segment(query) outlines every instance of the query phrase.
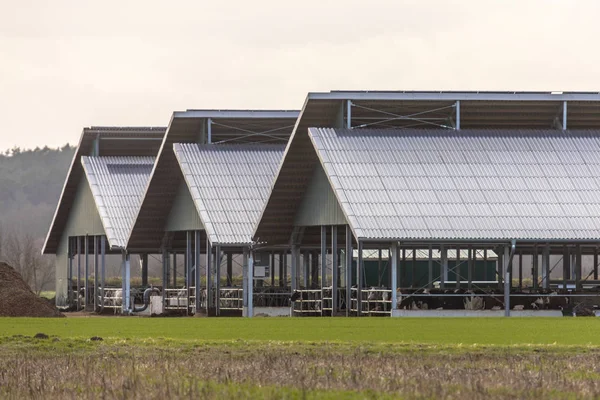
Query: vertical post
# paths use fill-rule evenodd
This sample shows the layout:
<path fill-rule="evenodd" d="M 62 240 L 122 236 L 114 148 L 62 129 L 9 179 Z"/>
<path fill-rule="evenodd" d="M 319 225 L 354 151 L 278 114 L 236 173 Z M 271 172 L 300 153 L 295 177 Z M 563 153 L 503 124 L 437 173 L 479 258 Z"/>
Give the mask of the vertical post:
<path fill-rule="evenodd" d="M 569 249 L 567 245 L 565 245 L 563 249 L 563 290 L 567 290 L 567 280 L 569 279 L 570 275 L 570 258 Z"/>
<path fill-rule="evenodd" d="M 575 278 L 576 290 L 581 290 L 582 286 L 582 257 L 581 246 L 578 244 L 576 247 L 575 269 L 575 274 L 576 274 Z"/>
<path fill-rule="evenodd" d="M 67 302 L 68 306 L 72 306 L 73 296 L 73 267 L 74 245 L 73 240 L 70 236 L 68 239 L 68 249 L 67 272 Z"/>
<path fill-rule="evenodd" d="M 469 246 L 468 249 L 467 269 L 468 289 L 470 290 L 472 289 L 473 273 L 473 250 L 472 246 Z"/>
<path fill-rule="evenodd" d="M 461 276 L 460 272 L 461 260 L 461 251 L 460 247 L 456 247 L 456 259 L 455 266 L 454 271 L 455 269 L 456 282 L 455 280 L 456 289 L 460 289 L 461 285 Z"/>
<path fill-rule="evenodd" d="M 99 290 L 98 292 L 99 284 L 99 245 L 98 247 L 99 240 L 99 236 L 93 236 L 94 250 L 94 282 L 93 299 L 93 303 L 94 311 L 98 310 L 98 300 Z"/>
<path fill-rule="evenodd" d="M 284 275 L 284 259 L 286 256 L 286 252 L 281 252 L 279 255 L 279 286 L 282 287 L 284 286 L 284 282 L 286 282 L 286 279 Z"/>
<path fill-rule="evenodd" d="M 169 254 L 166 248 L 163 247 L 162 252 L 162 259 L 163 277 L 162 282 L 163 286 L 162 291 L 162 300 L 163 308 L 165 308 L 167 304 L 166 303 L 166 290 L 168 287 L 169 280 L 168 275 L 168 264 Z"/>
<path fill-rule="evenodd" d="M 598 280 L 598 247 L 595 247 L 594 250 L 594 256 L 593 261 L 594 265 L 593 268 L 593 272 L 594 280 Z"/>
<path fill-rule="evenodd" d="M 248 311 L 248 304 L 249 276 L 248 271 L 249 267 L 248 258 L 248 248 L 244 246 L 243 251 L 243 259 L 242 264 L 243 280 L 242 287 L 243 291 L 242 295 L 243 299 L 243 315 L 247 317 L 249 316 Z"/>
<path fill-rule="evenodd" d="M 382 277 L 382 250 L 380 247 L 378 250 L 378 273 L 377 286 L 380 287 L 382 286 L 382 281 L 381 283 Z"/>
<path fill-rule="evenodd" d="M 533 248 L 532 261 L 533 271 L 532 278 L 533 288 L 538 290 L 539 270 L 539 261 L 538 252 L 539 254 L 537 243 Z M 520 253 L 519 257 L 519 261 L 520 269 L 522 268 L 522 254 Z M 520 274 L 519 279 L 519 288 L 522 284 L 522 278 Z"/>
<path fill-rule="evenodd" d="M 563 117 L 562 126 L 563 130 L 567 130 L 567 101 L 563 101 Z"/>
<path fill-rule="evenodd" d="M 81 238 L 79 235 L 76 239 L 77 243 L 77 292 L 75 297 L 77 304 L 77 311 L 81 310 L 80 309 L 80 302 L 79 298 L 81 289 Z"/>
<path fill-rule="evenodd" d="M 174 251 L 172 255 L 172 261 L 173 267 L 172 265 L 173 274 L 173 278 L 172 276 L 173 282 L 173 288 L 177 288 L 177 253 Z M 170 261 L 171 260 L 167 259 L 167 283 L 169 279 L 168 279 L 171 268 L 169 263 Z"/>
<path fill-rule="evenodd" d="M 351 113 L 352 104 L 351 100 L 347 100 L 347 129 L 352 129 L 352 111 Z"/>
<path fill-rule="evenodd" d="M 254 273 L 254 264 L 253 253 L 254 252 L 250 251 L 248 262 L 248 272 L 249 276 L 248 291 L 248 316 L 253 318 L 253 295 L 254 277 L 253 279 Z"/>
<path fill-rule="evenodd" d="M 220 244 L 215 247 L 215 290 L 216 294 L 215 311 L 217 316 L 220 315 L 220 303 L 221 271 L 221 263 L 222 257 Z"/>
<path fill-rule="evenodd" d="M 411 276 L 411 288 L 415 287 L 419 284 L 418 283 L 416 279 L 416 274 L 417 268 L 416 270 L 417 258 L 417 248 L 415 247 L 414 246 L 412 255 Z"/>
<path fill-rule="evenodd" d="M 353 249 L 352 248 L 352 233 L 349 225 L 346 225 L 345 234 L 345 266 L 346 288 L 346 316 L 350 316 L 351 311 L 351 302 L 352 270 Z"/>
<path fill-rule="evenodd" d="M 477 249 L 473 247 L 471 256 L 472 258 L 471 265 L 472 275 L 475 280 L 477 280 L 476 277 L 476 271 L 475 273 L 477 266 Z"/>
<path fill-rule="evenodd" d="M 105 266 L 106 268 L 105 257 L 106 243 L 105 236 L 101 235 L 100 238 L 101 263 L 101 305 L 103 309 L 104 304 L 105 288 Z"/>
<path fill-rule="evenodd" d="M 84 255 L 85 269 L 85 277 L 84 286 L 85 290 L 84 305 L 84 310 L 88 311 L 87 310 L 89 301 L 89 238 L 87 234 L 85 237 L 85 245 L 84 249 L 85 253 Z"/>
<path fill-rule="evenodd" d="M 447 248 L 443 245 L 440 246 L 441 260 L 441 266 L 442 272 L 440 275 L 440 289 L 445 289 L 445 283 L 448 279 L 448 257 Z"/>
<path fill-rule="evenodd" d="M 306 251 L 303 254 L 303 267 L 304 271 L 303 276 L 303 285 L 306 290 L 309 286 L 309 277 L 310 273 L 309 269 L 309 253 L 310 252 Z"/>
<path fill-rule="evenodd" d="M 397 280 L 397 276 L 398 246 L 398 242 L 393 242 L 390 250 L 391 268 L 391 291 L 392 289 L 391 298 L 391 308 L 392 312 L 397 309 L 397 287 L 398 289 Z"/>
<path fill-rule="evenodd" d="M 549 273 L 549 261 L 550 255 L 549 246 L 550 245 L 546 244 L 543 249 L 542 252 L 542 288 L 544 289 L 548 289 L 549 287 L 549 282 L 550 278 Z"/>
<path fill-rule="evenodd" d="M 523 286 L 523 255 L 521 250 L 518 257 L 519 263 L 518 277 L 519 283 L 519 289 L 522 290 Z M 533 286 L 537 288 L 537 279 L 536 268 L 534 268 L 534 273 Z M 538 249 L 534 250 L 535 254 L 534 258 L 535 257 L 537 257 L 537 250 Z"/>
<path fill-rule="evenodd" d="M 331 240 L 332 268 L 332 280 L 331 284 L 332 288 L 332 310 L 331 315 L 335 316 L 337 312 L 338 297 L 337 293 L 338 285 L 338 266 L 337 231 L 337 226 L 333 225 L 331 228 Z"/>
<path fill-rule="evenodd" d="M 456 130 L 460 130 L 461 128 L 461 117 L 460 106 L 460 102 L 461 101 L 457 100 L 455 105 L 456 121 Z"/>
<path fill-rule="evenodd" d="M 209 118 L 207 120 L 207 143 L 212 143 L 212 120 L 213 119 Z"/>
<path fill-rule="evenodd" d="M 294 292 L 298 289 L 298 275 L 299 253 L 299 249 L 297 245 L 293 244 L 291 248 L 291 291 Z"/>
<path fill-rule="evenodd" d="M 483 277 L 484 281 L 487 281 L 488 279 L 487 266 L 488 268 L 488 256 L 487 249 L 484 249 L 483 254 L 483 260 L 484 270 Z"/>
<path fill-rule="evenodd" d="M 400 272 L 400 281 L 399 286 L 400 288 L 408 286 L 407 285 L 407 269 L 406 252 L 406 248 L 402 246 L 402 253 L 401 251 L 402 256 Z"/>
<path fill-rule="evenodd" d="M 201 278 L 200 269 L 201 247 L 201 234 L 200 230 L 194 230 L 194 251 L 195 255 L 194 259 L 195 261 L 194 276 L 195 280 L 194 284 L 195 288 L 194 290 L 195 302 L 195 315 L 199 315 L 201 311 L 201 300 L 200 302 L 201 294 Z"/>
<path fill-rule="evenodd" d="M 326 230 L 326 226 L 322 225 L 321 228 L 321 247 L 320 251 L 321 255 L 321 270 L 320 272 L 321 288 L 327 287 L 327 250 L 326 237 L 327 235 Z"/>
<path fill-rule="evenodd" d="M 142 276 L 142 286 L 147 288 L 148 284 L 148 254 L 143 254 L 141 255 L 142 261 L 142 272 L 141 270 Z"/>
<path fill-rule="evenodd" d="M 185 267 L 186 275 L 185 285 L 187 304 L 186 310 L 186 314 L 188 313 L 191 307 L 190 297 L 190 289 L 192 285 L 192 273 L 191 275 L 193 259 L 192 252 L 192 232 L 188 230 L 186 233 L 186 245 L 185 262 L 186 260 Z"/>
<path fill-rule="evenodd" d="M 311 256 L 311 267 L 312 271 L 311 282 L 311 286 L 315 288 L 319 287 L 319 266 L 318 251 L 314 251 Z"/>
<path fill-rule="evenodd" d="M 130 309 L 130 255 L 126 251 L 122 251 L 122 280 L 123 278 L 122 287 L 122 310 L 123 314 L 127 314 Z"/>
<path fill-rule="evenodd" d="M 428 283 L 427 287 L 430 289 L 433 288 L 433 249 L 431 243 L 428 247 Z"/>
<path fill-rule="evenodd" d="M 233 286 L 232 277 L 232 266 L 233 266 L 232 262 L 232 258 L 233 256 L 231 252 L 226 253 L 227 271 L 227 286 L 229 287 Z"/>
<path fill-rule="evenodd" d="M 362 275 L 364 270 L 363 265 L 363 242 L 358 240 L 358 249 L 357 272 L 357 314 L 359 317 L 362 313 L 362 297 L 363 277 Z"/>
<path fill-rule="evenodd" d="M 275 285 L 275 253 L 273 252 L 271 252 L 270 259 L 270 263 L 271 281 L 271 286 L 274 287 Z"/>
<path fill-rule="evenodd" d="M 504 246 L 503 267 L 502 269 L 505 277 L 504 284 L 504 293 L 505 313 L 505 317 L 510 317 L 510 281 L 508 268 L 510 264 L 510 253 L 509 246 Z"/>
<path fill-rule="evenodd" d="M 209 239 L 207 234 L 206 245 L 206 276 L 206 308 L 207 316 L 210 315 L 211 301 L 211 267 L 212 251 L 212 247 Z M 251 279 L 251 276 L 248 278 Z"/>

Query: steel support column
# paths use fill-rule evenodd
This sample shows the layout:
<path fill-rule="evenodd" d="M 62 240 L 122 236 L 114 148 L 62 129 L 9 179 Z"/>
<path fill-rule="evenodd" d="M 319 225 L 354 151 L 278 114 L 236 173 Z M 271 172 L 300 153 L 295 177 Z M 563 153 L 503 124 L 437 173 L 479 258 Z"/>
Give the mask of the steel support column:
<path fill-rule="evenodd" d="M 85 237 L 84 252 L 85 250 L 84 259 L 85 276 L 84 285 L 84 290 L 85 294 L 84 299 L 84 310 L 87 311 L 89 300 L 89 238 L 87 234 Z"/>
<path fill-rule="evenodd" d="M 243 273 L 242 289 L 243 289 L 242 295 L 243 299 L 243 316 L 247 317 L 249 316 L 248 311 L 248 292 L 249 280 L 248 267 L 249 269 L 248 260 L 248 250 L 245 246 L 243 249 L 242 274 Z"/>
<path fill-rule="evenodd" d="M 221 276 L 221 265 L 222 257 L 220 244 L 215 247 L 215 299 L 216 297 L 215 304 L 215 312 L 218 317 L 220 314 L 220 298 Z"/>
<path fill-rule="evenodd" d="M 455 108 L 456 120 L 455 122 L 456 130 L 460 130 L 461 128 L 461 119 L 460 102 L 458 99 L 455 104 Z"/>
<path fill-rule="evenodd" d="M 201 278 L 200 269 L 201 247 L 201 234 L 200 230 L 194 230 L 194 251 L 195 255 L 194 260 L 195 260 L 194 273 L 194 281 L 195 290 L 194 288 L 195 304 L 195 315 L 199 315 L 201 311 Z"/>
<path fill-rule="evenodd" d="M 357 269 L 356 267 L 357 273 L 357 314 L 359 317 L 362 313 L 362 295 L 363 277 L 362 275 L 364 270 L 363 261 L 363 242 L 358 240 L 358 252 Z"/>
<path fill-rule="evenodd" d="M 537 244 L 533 248 L 532 260 L 532 264 L 533 268 L 532 273 L 533 288 L 536 289 L 538 288 L 539 274 L 539 252 Z M 522 267 L 522 252 L 520 252 L 519 259 L 519 263 L 521 269 Z M 519 287 L 522 287 L 522 277 L 520 274 L 519 283 Z"/>
<path fill-rule="evenodd" d="M 460 270 L 461 258 L 461 251 L 460 247 L 456 247 L 456 255 L 455 268 L 454 266 L 456 280 L 455 281 L 455 285 L 456 289 L 460 289 L 462 279 L 461 278 Z"/>
<path fill-rule="evenodd" d="M 286 280 L 284 276 L 284 257 L 285 259 L 287 253 L 283 252 L 279 254 L 279 287 L 283 287 Z"/>
<path fill-rule="evenodd" d="M 233 260 L 232 262 L 233 254 L 229 251 L 226 255 L 227 269 L 227 286 L 229 287 L 233 286 L 232 269 L 233 271 Z"/>
<path fill-rule="evenodd" d="M 575 261 L 575 280 L 576 290 L 581 290 L 582 286 L 582 257 L 581 246 L 577 244 L 576 248 Z"/>
<path fill-rule="evenodd" d="M 81 307 L 80 301 L 79 299 L 81 288 L 81 238 L 79 235 L 76 239 L 77 243 L 77 292 L 75 297 L 77 306 L 76 307 L 77 311 L 79 311 Z"/>
<path fill-rule="evenodd" d="M 503 266 L 502 269 L 504 277 L 505 277 L 504 282 L 504 293 L 505 317 L 510 317 L 510 279 L 509 275 L 510 255 L 510 251 L 509 246 L 504 246 Z"/>
<path fill-rule="evenodd" d="M 299 253 L 299 249 L 297 244 L 293 244 L 291 248 L 291 289 L 292 293 L 298 289 L 298 275 Z"/>
<path fill-rule="evenodd" d="M 103 308 L 104 304 L 105 288 L 105 283 L 106 273 L 105 275 L 106 267 L 106 238 L 103 234 L 100 238 L 101 265 L 101 307 Z"/>
<path fill-rule="evenodd" d="M 596 247 L 595 246 L 594 251 L 593 264 L 594 262 L 593 269 L 593 278 L 594 280 L 598 280 L 598 247 Z"/>
<path fill-rule="evenodd" d="M 98 298 L 99 290 L 98 292 L 99 282 L 99 245 L 98 247 L 99 237 L 97 236 L 93 236 L 94 250 L 94 282 L 93 299 L 93 303 L 94 311 L 98 310 Z"/>
<path fill-rule="evenodd" d="M 348 129 L 352 129 L 352 104 L 351 100 L 347 100 L 346 102 L 347 106 L 347 115 L 346 128 Z"/>
<path fill-rule="evenodd" d="M 211 293 L 212 286 L 211 277 L 211 269 L 212 251 L 212 247 L 209 239 L 207 234 L 206 245 L 206 277 L 206 308 L 207 316 L 210 315 L 210 309 L 212 304 L 211 299 L 212 298 Z"/>
<path fill-rule="evenodd" d="M 327 235 L 326 230 L 327 232 L 326 226 L 322 225 L 321 228 L 321 236 L 320 255 L 321 260 L 320 283 L 320 287 L 322 288 L 326 287 L 327 283 L 327 245 L 326 241 Z"/>
<path fill-rule="evenodd" d="M 433 287 L 433 249 L 432 245 L 429 245 L 428 250 L 428 282 L 427 287 L 430 289 L 434 288 Z"/>
<path fill-rule="evenodd" d="M 351 298 L 352 276 L 352 261 L 353 257 L 352 240 L 352 233 L 349 225 L 346 225 L 345 230 L 345 258 L 346 298 L 346 316 L 350 316 L 351 312 Z"/>
<path fill-rule="evenodd" d="M 467 278 L 468 282 L 467 285 L 469 290 L 473 289 L 472 288 L 473 274 L 473 250 L 472 245 L 468 247 L 467 272 Z"/>
<path fill-rule="evenodd" d="M 145 287 L 149 286 L 148 285 L 148 254 L 142 254 L 141 257 L 142 266 L 141 273 L 142 286 Z"/>
<path fill-rule="evenodd" d="M 549 245 L 547 244 L 543 247 L 542 254 L 542 288 L 544 289 L 548 289 L 549 287 L 550 276 L 549 275 L 550 253 Z"/>
<path fill-rule="evenodd" d="M 567 281 L 570 277 L 570 256 L 569 249 L 567 245 L 565 245 L 563 249 L 563 289 L 566 290 L 567 288 Z"/>
<path fill-rule="evenodd" d="M 391 305 L 392 311 L 397 309 L 397 305 L 398 301 L 397 296 L 397 291 L 398 287 L 397 283 L 398 251 L 398 242 L 393 242 L 390 250 L 391 270 L 391 291 L 392 289 L 391 297 L 391 301 L 392 301 Z"/>
<path fill-rule="evenodd" d="M 254 277 L 253 279 L 254 273 L 254 258 L 253 253 L 254 252 L 250 251 L 248 259 L 248 273 L 249 277 L 248 288 L 248 317 L 253 317 L 253 297 Z"/>
<path fill-rule="evenodd" d="M 448 279 L 448 255 L 447 248 L 443 245 L 441 245 L 440 248 L 441 266 L 442 272 L 440 275 L 440 289 L 445 289 L 445 283 Z"/>
<path fill-rule="evenodd" d="M 336 316 L 338 305 L 338 272 L 339 274 L 338 265 L 338 259 L 337 226 L 333 225 L 331 228 L 331 234 L 332 274 L 332 284 L 331 282 L 332 290 L 332 316 Z"/>
<path fill-rule="evenodd" d="M 173 266 L 172 267 L 173 275 L 172 280 L 173 284 L 173 288 L 177 288 L 177 253 L 173 251 L 172 256 L 172 262 Z M 169 281 L 168 277 L 169 277 L 171 269 L 170 264 L 170 260 L 167 260 L 167 282 Z"/>
<path fill-rule="evenodd" d="M 562 128 L 563 130 L 567 130 L 568 129 L 567 126 L 567 101 L 563 101 L 563 107 L 562 118 L 563 116 L 562 123 Z"/>

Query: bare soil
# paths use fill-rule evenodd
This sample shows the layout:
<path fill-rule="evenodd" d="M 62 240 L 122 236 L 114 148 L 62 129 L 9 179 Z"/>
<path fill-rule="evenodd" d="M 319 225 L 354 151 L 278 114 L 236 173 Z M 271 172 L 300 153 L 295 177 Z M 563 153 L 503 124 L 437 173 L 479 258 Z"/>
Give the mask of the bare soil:
<path fill-rule="evenodd" d="M 23 280 L 19 274 L 10 266 L 5 263 L 0 262 L 0 316 L 20 317 L 63 317 L 64 315 L 57 310 L 52 304 L 36 295 Z"/>

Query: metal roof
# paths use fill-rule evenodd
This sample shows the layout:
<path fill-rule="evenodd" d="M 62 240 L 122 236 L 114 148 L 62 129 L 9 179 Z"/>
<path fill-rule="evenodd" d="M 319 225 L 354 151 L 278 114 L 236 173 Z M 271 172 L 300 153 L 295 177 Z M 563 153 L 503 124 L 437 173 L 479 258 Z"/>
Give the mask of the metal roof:
<path fill-rule="evenodd" d="M 42 250 L 43 254 L 55 254 L 58 248 L 62 233 L 68 218 L 72 202 L 83 174 L 83 170 L 80 160 L 82 156 L 96 154 L 106 156 L 121 156 L 125 155 L 136 156 L 156 156 L 166 129 L 162 127 L 94 127 L 84 128 L 68 171 L 62 191 Z"/>
<path fill-rule="evenodd" d="M 181 172 L 173 151 L 173 143 L 206 143 L 209 123 L 211 127 L 212 142 L 243 144 L 249 142 L 261 143 L 268 142 L 285 144 L 292 131 L 298 112 L 292 111 L 234 110 L 191 110 L 173 113 L 169 126 L 165 135 L 147 188 L 137 217 L 129 237 L 127 246 L 131 249 L 157 249 L 161 247 L 166 220 L 181 181 Z M 268 132 L 260 136 L 259 132 Z"/>
<path fill-rule="evenodd" d="M 283 145 L 218 145 L 174 144 L 174 152 L 209 239 L 213 245 L 250 244 L 252 235 L 264 203 L 267 197 L 284 149 Z"/>
<path fill-rule="evenodd" d="M 316 155 L 307 134 L 309 127 L 363 127 L 408 128 L 430 128 L 434 125 L 441 126 L 451 126 L 456 114 L 456 103 L 460 101 L 460 119 L 462 129 L 546 129 L 554 127 L 557 120 L 561 120 L 565 100 L 567 103 L 567 126 L 571 129 L 600 129 L 600 93 L 592 92 L 403 92 L 335 91 L 326 93 L 309 93 L 304 104 L 293 133 L 289 141 L 270 194 L 255 232 L 255 237 L 273 244 L 283 244 L 289 242 L 300 198 L 306 189 L 310 175 L 317 161 Z"/>
<path fill-rule="evenodd" d="M 309 136 L 340 204 L 357 239 L 432 240 L 527 240 L 531 241 L 576 240 L 600 240 L 600 131 L 514 130 L 389 130 L 309 128 Z"/>
<path fill-rule="evenodd" d="M 81 160 L 88 182 L 110 246 L 113 249 L 124 248 L 129 234 L 141 202 L 144 190 L 147 185 L 155 158 L 151 157 L 135 157 L 125 156 L 103 157 L 89 157 L 83 156 Z"/>

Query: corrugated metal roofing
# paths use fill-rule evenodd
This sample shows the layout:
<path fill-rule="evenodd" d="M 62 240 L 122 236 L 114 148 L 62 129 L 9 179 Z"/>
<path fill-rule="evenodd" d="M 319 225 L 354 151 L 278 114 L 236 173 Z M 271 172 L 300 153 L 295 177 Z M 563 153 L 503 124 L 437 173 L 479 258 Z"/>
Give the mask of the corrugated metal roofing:
<path fill-rule="evenodd" d="M 424 130 L 394 130 L 309 128 L 309 136 L 343 210 L 357 238 L 372 239 L 426 240 L 434 239 L 451 240 L 600 240 L 600 166 L 600 131 L 480 130 L 472 131 Z"/>
<path fill-rule="evenodd" d="M 107 239 L 111 248 L 124 248 L 129 234 L 141 203 L 143 194 L 149 180 L 154 162 L 154 157 L 130 157 L 126 156 L 110 157 L 89 157 L 83 156 L 81 161 L 106 233 Z"/>
<path fill-rule="evenodd" d="M 250 244 L 252 234 L 270 190 L 272 182 L 284 151 L 284 146 L 276 145 L 214 145 L 180 144 L 175 143 L 174 151 L 191 194 L 210 241 L 214 244 Z"/>
<path fill-rule="evenodd" d="M 156 156 L 161 143 L 161 138 L 165 135 L 166 128 L 162 127 L 91 127 L 84 128 L 69 168 L 57 206 L 42 250 L 43 254 L 56 254 L 68 217 L 77 188 L 83 175 L 83 171 L 80 159 L 84 156 L 93 154 L 94 140 L 101 139 L 98 148 L 100 154 L 104 156 Z"/>

